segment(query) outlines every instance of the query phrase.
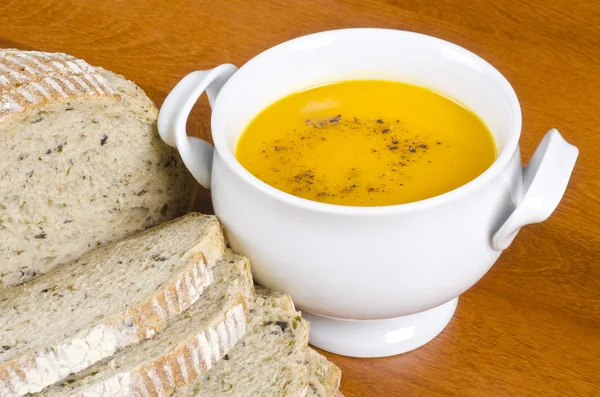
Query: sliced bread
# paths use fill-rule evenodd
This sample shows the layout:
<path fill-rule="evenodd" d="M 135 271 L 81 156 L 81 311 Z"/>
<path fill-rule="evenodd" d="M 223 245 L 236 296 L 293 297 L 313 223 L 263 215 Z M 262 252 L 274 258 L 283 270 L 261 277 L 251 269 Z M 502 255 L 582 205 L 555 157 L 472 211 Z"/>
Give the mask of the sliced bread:
<path fill-rule="evenodd" d="M 187 309 L 196 301 L 213 279 L 211 268 L 223 255 L 225 242 L 217 217 L 193 213 L 92 252 L 78 259 L 20 286 L 0 291 L 0 396 L 19 396 L 35 392 L 93 364 L 125 347 L 151 337 L 171 319 Z"/>
<path fill-rule="evenodd" d="M 307 396 L 322 397 L 334 397 L 339 388 L 341 379 L 341 371 L 336 365 L 329 361 L 323 356 L 311 348 L 309 348 L 306 354 L 306 363 L 308 370 L 308 379 L 309 387 Z"/>
<path fill-rule="evenodd" d="M 301 318 L 299 313 L 295 311 L 293 303 L 290 297 L 256 286 L 256 297 L 250 309 L 250 321 L 247 334 L 228 354 L 226 358 L 202 376 L 192 385 L 173 394 L 173 397 L 228 396 L 238 397 L 247 396 L 259 397 L 266 396 L 304 396 L 308 388 L 307 367 L 304 362 L 308 341 L 309 326 L 307 322 Z"/>
<path fill-rule="evenodd" d="M 215 281 L 192 307 L 169 322 L 167 326 L 153 338 L 122 350 L 111 357 L 41 392 L 39 397 L 78 396 L 95 396 L 99 397 L 124 396 L 168 397 L 176 390 L 194 382 L 200 375 L 213 367 L 238 341 L 245 334 L 248 317 L 247 306 L 252 297 L 252 277 L 246 259 L 229 253 L 226 258 L 218 263 L 214 270 Z"/>
<path fill-rule="evenodd" d="M 157 109 L 140 88 L 125 78 L 65 54 L 0 49 L 0 145 L 3 149 L 0 170 L 0 288 L 16 285 L 40 273 L 45 273 L 58 264 L 72 260 L 93 249 L 183 214 L 189 210 L 196 184 L 185 168 L 176 150 L 161 142 L 156 126 Z"/>

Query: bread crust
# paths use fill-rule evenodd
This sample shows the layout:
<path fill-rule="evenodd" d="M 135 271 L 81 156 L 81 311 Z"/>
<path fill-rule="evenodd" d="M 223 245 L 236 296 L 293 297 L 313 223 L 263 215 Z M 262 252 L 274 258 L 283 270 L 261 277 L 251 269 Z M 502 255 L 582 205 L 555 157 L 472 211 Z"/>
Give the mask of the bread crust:
<path fill-rule="evenodd" d="M 226 354 L 245 333 L 248 314 L 246 298 L 240 294 L 230 301 L 224 312 L 217 315 L 213 325 L 201 330 L 182 341 L 170 352 L 129 371 L 123 372 L 101 382 L 83 388 L 70 395 L 74 397 L 82 397 L 90 395 L 97 395 L 101 397 L 128 396 L 168 397 L 176 390 L 191 384 L 197 379 L 199 375 L 207 371 Z M 223 338 L 219 338 L 217 329 L 225 327 L 227 331 L 227 342 L 225 345 Z M 219 346 L 218 351 L 212 350 L 213 342 Z M 235 327 L 229 326 L 233 322 Z M 216 341 L 209 338 L 217 338 Z"/>
<path fill-rule="evenodd" d="M 84 61 L 63 53 L 49 53 L 34 51 L 23 51 L 15 49 L 0 49 L 0 123 L 5 122 L 18 115 L 29 112 L 49 103 L 60 102 L 67 102 L 76 98 L 87 97 L 111 97 L 118 101 L 119 96 L 97 69 Z"/>

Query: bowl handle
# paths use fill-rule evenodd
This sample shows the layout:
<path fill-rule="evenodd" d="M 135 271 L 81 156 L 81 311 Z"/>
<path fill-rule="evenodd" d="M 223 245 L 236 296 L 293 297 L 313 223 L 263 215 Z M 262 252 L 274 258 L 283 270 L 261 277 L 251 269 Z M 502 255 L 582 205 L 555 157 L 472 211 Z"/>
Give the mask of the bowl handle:
<path fill-rule="evenodd" d="M 578 154 L 578 149 L 564 140 L 558 130 L 552 129 L 544 137 L 527 165 L 523 170 L 523 181 L 525 193 L 521 201 L 505 222 L 500 227 L 492 237 L 492 245 L 495 250 L 505 250 L 513 240 L 521 227 L 529 224 L 542 222 L 547 219 L 556 208 L 563 196 L 574 167 Z"/>
<path fill-rule="evenodd" d="M 204 187 L 209 189 L 210 185 L 213 151 L 213 146 L 204 140 L 194 137 L 188 137 L 186 131 L 186 123 L 191 110 L 202 93 L 206 91 L 211 108 L 213 107 L 218 94 L 228 79 L 236 72 L 237 68 L 231 64 L 224 64 L 210 70 L 202 70 L 193 72 L 184 77 L 167 96 L 160 110 L 158 118 L 158 127 L 159 133 L 164 142 L 173 147 L 177 148 L 185 165 L 198 182 Z"/>

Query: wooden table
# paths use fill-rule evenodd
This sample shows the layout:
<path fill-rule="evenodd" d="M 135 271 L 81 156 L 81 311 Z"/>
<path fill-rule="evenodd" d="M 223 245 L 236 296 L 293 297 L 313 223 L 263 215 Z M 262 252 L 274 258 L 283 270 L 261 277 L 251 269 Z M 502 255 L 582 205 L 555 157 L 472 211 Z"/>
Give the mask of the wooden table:
<path fill-rule="evenodd" d="M 495 65 L 512 82 L 523 107 L 522 154 L 527 160 L 546 131 L 555 126 L 580 149 L 580 157 L 565 197 L 553 216 L 543 224 L 526 227 L 489 273 L 474 287 L 462 296 L 454 319 L 439 337 L 417 351 L 387 359 L 353 359 L 327 354 L 343 371 L 342 391 L 347 397 L 358 396 L 600 396 L 600 170 L 600 1 L 547 0 L 515 1 L 509 0 L 454 2 L 448 0 L 410 1 L 331 1 L 325 0 L 269 1 L 144 0 L 140 1 L 110 0 L 1 0 L 0 5 L 0 46 L 70 53 L 117 72 L 137 82 L 159 105 L 178 80 L 189 72 L 227 62 L 240 65 L 267 48 L 294 37 L 318 31 L 349 27 L 381 27 L 412 30 L 440 37 L 470 49 Z M 210 110 L 205 99 L 197 106 L 189 126 L 198 136 L 209 137 Z M 203 193 L 199 207 L 209 210 L 208 193 Z"/>

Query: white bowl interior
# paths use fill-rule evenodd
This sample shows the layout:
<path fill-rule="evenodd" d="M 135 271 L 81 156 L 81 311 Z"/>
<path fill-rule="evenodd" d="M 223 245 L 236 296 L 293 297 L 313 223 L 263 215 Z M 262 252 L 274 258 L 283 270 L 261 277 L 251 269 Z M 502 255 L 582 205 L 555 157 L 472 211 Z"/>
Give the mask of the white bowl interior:
<path fill-rule="evenodd" d="M 474 111 L 485 122 L 495 138 L 500 155 L 513 135 L 512 142 L 516 142 L 520 133 L 520 110 L 516 96 L 510 85 L 498 71 L 485 61 L 469 51 L 448 42 L 428 36 L 409 32 L 377 29 L 349 29 L 316 34 L 289 41 L 264 52 L 247 63 L 227 82 L 217 99 L 213 121 L 213 138 L 219 150 L 219 140 L 233 153 L 239 136 L 250 121 L 263 109 L 277 100 L 294 92 L 322 84 L 353 79 L 380 79 L 406 82 L 426 87 L 451 97 Z"/>

